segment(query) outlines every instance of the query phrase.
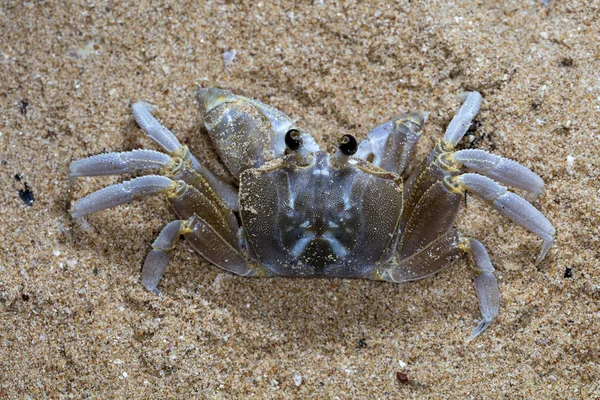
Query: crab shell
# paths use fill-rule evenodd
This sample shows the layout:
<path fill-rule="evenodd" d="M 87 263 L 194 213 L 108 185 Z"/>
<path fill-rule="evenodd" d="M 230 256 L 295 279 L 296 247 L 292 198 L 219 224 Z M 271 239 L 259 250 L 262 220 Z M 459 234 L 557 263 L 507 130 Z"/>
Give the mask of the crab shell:
<path fill-rule="evenodd" d="M 313 154 L 303 166 L 292 154 L 256 169 L 249 169 L 241 173 L 239 199 L 241 220 L 253 253 L 261 263 L 272 275 L 292 276 L 366 277 L 390 255 L 391 244 L 396 240 L 403 199 L 402 184 L 398 176 L 376 167 L 362 160 L 354 159 L 340 167 L 336 165 L 331 155 L 321 150 Z"/>

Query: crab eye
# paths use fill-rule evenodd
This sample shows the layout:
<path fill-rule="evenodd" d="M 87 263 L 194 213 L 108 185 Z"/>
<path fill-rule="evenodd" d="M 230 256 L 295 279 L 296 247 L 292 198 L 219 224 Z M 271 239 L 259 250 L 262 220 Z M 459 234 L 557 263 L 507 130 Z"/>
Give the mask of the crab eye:
<path fill-rule="evenodd" d="M 296 151 L 297 150 L 302 146 L 303 142 L 301 136 L 300 131 L 296 129 L 291 129 L 286 133 L 285 138 L 285 143 L 288 149 L 292 151 Z"/>
<path fill-rule="evenodd" d="M 341 152 L 347 156 L 351 156 L 355 154 L 358 148 L 358 143 L 354 136 L 348 134 L 343 136 L 338 142 L 338 147 Z"/>

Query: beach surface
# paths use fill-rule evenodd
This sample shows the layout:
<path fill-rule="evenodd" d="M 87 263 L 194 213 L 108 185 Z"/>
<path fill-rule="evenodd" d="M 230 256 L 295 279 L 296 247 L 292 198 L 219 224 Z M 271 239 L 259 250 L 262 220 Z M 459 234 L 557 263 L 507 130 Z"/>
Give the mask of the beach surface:
<path fill-rule="evenodd" d="M 600 2 L 518 1 L 321 1 L 229 1 L 135 2 L 83 1 L 4 1 L 0 6 L 0 309 L 0 399 L 46 398 L 369 399 L 429 398 L 600 399 L 600 87 Z M 477 90 L 483 94 L 483 106 L 462 146 L 482 149 L 516 160 L 539 174 L 547 185 L 535 205 L 556 226 L 556 242 L 540 265 L 535 263 L 542 241 L 471 195 L 456 222 L 460 231 L 485 243 L 496 269 L 501 295 L 501 313 L 491 327 L 470 344 L 465 341 L 480 317 L 469 260 L 464 259 L 431 278 L 401 285 L 363 280 L 323 279 L 254 279 L 239 277 L 210 265 L 183 243 L 178 246 L 161 284 L 162 296 L 147 292 L 140 283 L 140 269 L 155 237 L 174 216 L 164 196 L 150 197 L 89 216 L 90 229 L 84 229 L 68 215 L 72 202 L 97 189 L 119 181 L 122 177 L 68 179 L 70 161 L 98 153 L 158 147 L 140 131 L 131 115 L 131 104 L 142 99 L 156 106 L 155 116 L 216 173 L 227 178 L 199 118 L 193 92 L 199 87 L 220 87 L 264 101 L 293 117 L 329 151 L 343 133 L 361 138 L 373 127 L 409 110 L 429 113 L 416 155 L 419 160 L 435 144 L 458 108 L 461 92 Z"/>

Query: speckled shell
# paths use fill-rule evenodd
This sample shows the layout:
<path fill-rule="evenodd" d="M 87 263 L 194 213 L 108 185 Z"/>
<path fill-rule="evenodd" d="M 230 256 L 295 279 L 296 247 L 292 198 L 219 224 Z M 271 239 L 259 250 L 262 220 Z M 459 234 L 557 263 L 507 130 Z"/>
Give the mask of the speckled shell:
<path fill-rule="evenodd" d="M 292 119 L 280 111 L 257 100 L 235 95 L 226 90 L 215 88 L 204 88 L 198 90 L 196 95 L 200 106 L 201 118 L 221 159 L 235 178 L 239 179 L 241 172 L 247 169 L 260 167 L 264 163 L 283 156 L 286 148 L 284 139 L 286 131 L 294 125 Z M 295 128 L 301 133 L 305 148 L 310 152 L 319 151 L 319 146 L 307 132 L 300 128 Z"/>
<path fill-rule="evenodd" d="M 242 173 L 240 181 L 240 214 L 251 248 L 264 267 L 273 275 L 290 276 L 364 277 L 369 275 L 386 256 L 386 251 L 395 239 L 402 208 L 402 185 L 397 176 L 358 160 L 353 160 L 342 168 L 336 168 L 331 162 L 331 156 L 325 152 L 316 152 L 308 166 L 299 165 L 292 155 L 259 168 L 247 170 Z"/>
<path fill-rule="evenodd" d="M 227 91 L 212 88 L 205 90 L 202 94 L 203 117 L 205 125 L 216 148 L 222 160 L 235 178 L 239 178 L 240 173 L 245 169 L 257 167 L 276 157 L 270 145 L 273 140 L 275 133 L 269 120 L 257 106 L 246 100 L 233 95 Z"/>

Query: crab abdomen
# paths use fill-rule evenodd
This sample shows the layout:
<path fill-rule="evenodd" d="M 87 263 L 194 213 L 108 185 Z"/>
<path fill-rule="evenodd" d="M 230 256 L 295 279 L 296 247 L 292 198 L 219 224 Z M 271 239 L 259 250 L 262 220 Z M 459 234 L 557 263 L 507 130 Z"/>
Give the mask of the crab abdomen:
<path fill-rule="evenodd" d="M 369 171 L 353 166 L 345 168 L 336 168 L 331 165 L 329 154 L 318 151 L 310 165 L 302 166 L 292 162 L 284 162 L 280 165 L 244 171 L 240 180 L 240 214 L 247 237 L 256 256 L 264 267 L 273 275 L 290 276 L 364 277 L 369 275 L 385 256 L 390 244 L 395 238 L 402 205 L 402 188 L 392 175 Z"/>

